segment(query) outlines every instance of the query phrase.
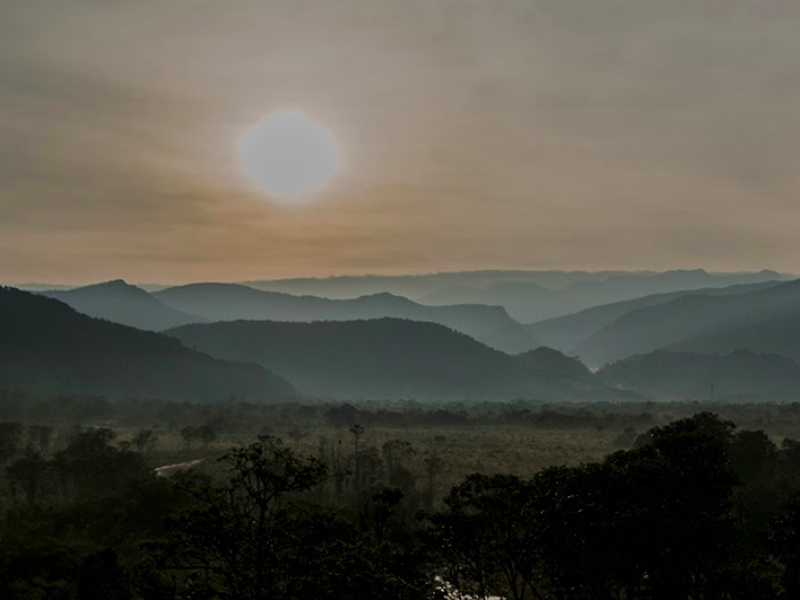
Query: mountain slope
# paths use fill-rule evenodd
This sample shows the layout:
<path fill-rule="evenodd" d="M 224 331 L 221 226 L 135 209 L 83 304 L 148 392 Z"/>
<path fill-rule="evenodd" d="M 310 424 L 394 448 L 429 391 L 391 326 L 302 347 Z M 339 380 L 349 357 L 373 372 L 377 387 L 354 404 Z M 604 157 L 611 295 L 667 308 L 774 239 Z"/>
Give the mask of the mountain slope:
<path fill-rule="evenodd" d="M 296 296 L 274 292 L 266 292 L 240 285 L 210 283 L 189 285 L 165 289 L 153 295 L 168 306 L 183 312 L 201 315 L 212 321 L 257 320 L 308 322 L 319 320 L 343 321 L 389 317 L 442 324 L 505 351 L 516 352 L 532 348 L 537 345 L 522 325 L 510 318 L 503 308 L 498 306 L 464 305 L 435 307 L 423 306 L 403 297 L 383 293 L 346 300 L 333 300 L 311 296 Z"/>
<path fill-rule="evenodd" d="M 732 325 L 692 336 L 672 347 L 676 350 L 687 350 L 705 353 L 723 353 L 745 348 L 758 352 L 779 354 L 800 363 L 800 310 L 752 324 L 743 326 Z"/>
<path fill-rule="evenodd" d="M 529 369 L 560 376 L 572 378 L 579 381 L 587 381 L 593 377 L 590 370 L 579 360 L 565 355 L 559 351 L 548 347 L 541 347 L 517 355 L 516 358 Z"/>
<path fill-rule="evenodd" d="M 659 351 L 633 357 L 608 365 L 599 371 L 598 376 L 609 385 L 637 391 L 658 398 L 676 400 L 705 400 L 712 397 L 736 396 L 751 399 L 787 399 L 796 400 L 800 395 L 800 365 L 784 357 L 773 354 L 758 354 L 744 349 L 725 355 L 706 355 L 694 353 Z"/>
<path fill-rule="evenodd" d="M 712 274 L 698 268 L 694 270 L 669 271 L 661 273 L 633 273 L 611 274 L 601 279 L 583 279 L 559 288 L 547 288 L 533 282 L 509 282 L 494 284 L 483 288 L 463 286 L 445 288 L 419 299 L 421 303 L 434 305 L 451 304 L 468 301 L 505 307 L 512 318 L 524 323 L 530 323 L 573 313 L 590 307 L 632 299 L 647 295 L 708 287 L 722 287 L 738 284 L 757 283 L 780 280 L 780 274 L 770 271 L 736 274 Z"/>
<path fill-rule="evenodd" d="M 676 346 L 690 338 L 735 328 L 747 327 L 766 320 L 795 312 L 800 304 L 800 279 L 751 292 L 724 296 L 715 296 L 690 294 L 662 304 L 629 312 L 595 334 L 574 350 L 589 366 L 596 366 L 633 355 Z"/>
<path fill-rule="evenodd" d="M 116 280 L 65 291 L 59 290 L 46 291 L 41 294 L 65 302 L 79 312 L 93 317 L 100 318 L 145 330 L 158 331 L 191 323 L 206 322 L 206 318 L 181 312 L 165 305 L 142 289 L 128 284 L 122 280 Z"/>
<path fill-rule="evenodd" d="M 244 284 L 257 289 L 300 295 L 311 295 L 329 298 L 350 298 L 382 292 L 388 292 L 424 303 L 421 299 L 446 289 L 471 293 L 507 283 L 533 284 L 551 290 L 564 290 L 576 284 L 588 284 L 588 292 L 598 284 L 609 283 L 611 287 L 628 286 L 625 298 L 631 298 L 664 291 L 693 288 L 714 287 L 782 279 L 782 274 L 770 271 L 732 273 L 712 273 L 697 269 L 665 272 L 641 271 L 592 271 L 534 270 L 493 270 L 444 272 L 424 274 L 383 276 L 372 275 L 251 281 Z M 435 304 L 475 302 L 477 297 L 455 294 Z M 620 297 L 593 301 L 586 305 L 558 314 L 567 314 L 585 307 L 624 299 Z M 551 314 L 530 318 L 516 317 L 526 323 L 558 315 Z M 667 285 L 666 289 L 653 289 L 653 282 Z"/>
<path fill-rule="evenodd" d="M 186 348 L 172 338 L 89 317 L 56 300 L 10 288 L 0 288 L 0 389 L 19 389 L 35 394 L 94 394 L 115 397 L 158 397 L 166 399 L 204 401 L 225 399 L 230 393 L 249 400 L 275 400 L 298 396 L 296 390 L 283 379 L 256 365 L 221 361 Z"/>
<path fill-rule="evenodd" d="M 535 339 L 545 346 L 571 353 L 593 335 L 627 313 L 643 308 L 664 304 L 680 297 L 692 294 L 709 295 L 728 295 L 745 293 L 779 285 L 776 280 L 762 283 L 742 284 L 720 288 L 706 288 L 694 290 L 682 290 L 644 296 L 629 300 L 592 307 L 573 314 L 542 321 L 525 326 Z"/>
<path fill-rule="evenodd" d="M 568 377 L 543 368 L 531 369 L 522 360 L 490 348 L 466 336 L 434 323 L 383 318 L 363 321 L 332 321 L 307 323 L 242 321 L 186 326 L 168 331 L 187 345 L 221 358 L 252 361 L 285 374 L 305 393 L 323 397 L 384 399 L 388 398 L 455 399 L 570 398 L 591 395 L 607 396 L 607 392 L 592 379 Z"/>

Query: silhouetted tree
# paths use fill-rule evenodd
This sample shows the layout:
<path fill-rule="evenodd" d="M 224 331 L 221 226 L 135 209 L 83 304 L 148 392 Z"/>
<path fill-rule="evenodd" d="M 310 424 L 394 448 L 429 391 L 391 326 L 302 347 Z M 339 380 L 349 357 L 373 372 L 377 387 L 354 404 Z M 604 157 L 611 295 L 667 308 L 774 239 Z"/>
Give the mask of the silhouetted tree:
<path fill-rule="evenodd" d="M 519 600 L 534 592 L 533 567 L 537 557 L 534 537 L 527 509 L 527 485 L 516 477 L 504 475 L 488 476 L 475 474 L 467 477 L 465 481 L 451 490 L 444 500 L 446 510 L 431 516 L 432 527 L 428 539 L 440 558 L 445 580 L 455 585 L 460 592 L 482 598 L 494 595 L 504 596 Z"/>
<path fill-rule="evenodd" d="M 413 484 L 413 475 L 403 465 L 404 461 L 408 460 L 413 454 L 414 450 L 411 443 L 397 439 L 387 441 L 383 444 L 381 449 L 384 463 L 386 467 L 386 477 L 389 483 L 394 486 L 408 491 Z"/>
<path fill-rule="evenodd" d="M 349 432 L 353 436 L 354 452 L 355 474 L 355 483 L 356 493 L 359 489 L 361 484 L 359 448 L 360 440 L 364 432 L 364 426 L 356 424 L 349 428 Z"/>
<path fill-rule="evenodd" d="M 49 463 L 36 451 L 28 450 L 24 456 L 11 463 L 6 469 L 6 475 L 14 495 L 18 489 L 24 494 L 27 505 L 32 507 L 37 504 L 46 479 Z"/>
<path fill-rule="evenodd" d="M 275 439 L 232 450 L 220 460 L 230 469 L 227 482 L 217 485 L 201 481 L 184 488 L 195 500 L 195 507 L 173 517 L 169 522 L 170 538 L 165 542 L 148 546 L 153 553 L 153 568 L 164 575 L 184 573 L 188 576 L 176 580 L 180 593 L 224 600 L 297 600 L 311 598 L 330 600 L 341 598 L 366 599 L 419 597 L 420 590 L 382 568 L 381 552 L 370 544 L 366 538 L 334 512 L 298 501 L 290 501 L 294 495 L 313 489 L 328 473 L 323 464 L 313 458 L 300 458 Z"/>
<path fill-rule="evenodd" d="M 24 427 L 21 423 L 13 422 L 2 422 L 0 425 L 0 465 L 12 459 L 19 451 L 24 431 Z"/>
<path fill-rule="evenodd" d="M 427 481 L 427 486 L 425 502 L 428 510 L 432 510 L 435 494 L 435 482 L 438 474 L 444 465 L 444 461 L 436 454 L 432 454 L 424 459 L 426 469 Z"/>
<path fill-rule="evenodd" d="M 352 405 L 350 403 L 338 406 L 333 406 L 324 413 L 324 417 L 329 424 L 336 427 L 350 427 L 356 424 L 361 411 Z"/>
<path fill-rule="evenodd" d="M 90 555 L 84 560 L 79 569 L 76 584 L 77 600 L 129 600 L 134 597 L 127 572 L 119 563 L 117 553 L 109 547 L 99 552 Z"/>
<path fill-rule="evenodd" d="M 151 470 L 141 455 L 115 447 L 112 443 L 116 436 L 115 432 L 107 428 L 98 428 L 78 431 L 65 449 L 55 454 L 52 463 L 62 495 L 75 497 L 87 494 L 105 494 L 125 488 L 129 482 L 151 475 Z"/>
<path fill-rule="evenodd" d="M 192 442 L 197 438 L 197 428 L 193 426 L 184 426 L 180 431 L 182 437 L 187 447 L 190 447 Z"/>
<path fill-rule="evenodd" d="M 151 451 L 155 446 L 158 440 L 158 437 L 153 430 L 147 429 L 140 430 L 133 438 L 132 443 L 140 454 L 146 450 Z"/>
<path fill-rule="evenodd" d="M 643 436 L 637 450 L 612 454 L 606 461 L 573 468 L 546 468 L 527 483 L 512 477 L 473 475 L 445 496 L 445 510 L 432 516 L 432 546 L 439 552 L 445 577 L 460 589 L 481 597 L 492 594 L 515 598 L 557 598 L 561 600 L 708 598 L 723 598 L 733 590 L 728 571 L 735 532 L 730 514 L 732 490 L 737 481 L 729 456 L 733 425 L 707 413 L 654 429 Z"/>
<path fill-rule="evenodd" d="M 207 424 L 199 427 L 196 431 L 196 436 L 202 443 L 207 445 L 216 440 L 217 438 L 217 434 L 214 428 L 211 425 Z"/>
<path fill-rule="evenodd" d="M 53 427 L 40 425 L 30 425 L 28 428 L 28 444 L 35 448 L 42 454 L 47 454 L 51 444 L 54 432 Z"/>

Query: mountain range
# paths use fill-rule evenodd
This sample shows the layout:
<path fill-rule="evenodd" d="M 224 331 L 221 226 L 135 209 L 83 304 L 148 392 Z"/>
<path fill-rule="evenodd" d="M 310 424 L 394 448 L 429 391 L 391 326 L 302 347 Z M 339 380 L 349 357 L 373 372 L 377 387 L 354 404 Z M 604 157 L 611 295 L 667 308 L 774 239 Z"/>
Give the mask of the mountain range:
<path fill-rule="evenodd" d="M 144 361 L 135 351 L 122 352 L 107 329 L 100 335 L 98 326 L 124 325 L 125 344 L 143 348 L 141 338 L 130 337 L 136 329 L 163 332 L 220 359 L 255 363 L 290 381 L 309 396 L 343 398 L 497 399 L 526 398 L 619 398 L 609 388 L 661 397 L 700 394 L 706 380 L 718 380 L 726 394 L 736 387 L 746 394 L 789 397 L 797 387 L 791 366 L 800 364 L 800 281 L 777 281 L 775 272 L 718 275 L 699 270 L 661 273 L 568 273 L 484 272 L 419 276 L 424 285 L 449 281 L 496 282 L 486 287 L 455 286 L 437 292 L 441 301 L 449 293 L 470 301 L 514 298 L 520 307 L 536 294 L 545 300 L 531 310 L 549 310 L 546 305 L 559 294 L 567 307 L 569 295 L 584 290 L 597 297 L 625 295 L 639 289 L 657 289 L 685 283 L 715 282 L 711 287 L 677 289 L 594 306 L 570 314 L 522 326 L 502 306 L 471 303 L 430 306 L 385 291 L 343 300 L 262 290 L 238 284 L 197 283 L 149 292 L 119 280 L 68 290 L 52 290 L 35 297 L 64 303 L 93 318 L 70 330 L 70 336 L 85 328 L 91 333 L 75 337 L 78 360 L 90 351 L 90 338 L 111 346 L 108 363 Z M 79 365 L 59 372 L 65 360 L 34 386 L 34 352 L 15 367 L 10 350 L 2 367 L 5 379 L 41 390 L 118 390 L 102 372 L 120 370 L 112 365 L 92 374 L 101 384 L 89 385 L 88 371 Z M 156 335 L 152 354 L 185 365 L 177 370 L 162 369 L 160 377 L 174 371 L 191 391 L 179 392 L 148 374 L 138 387 L 123 374 L 120 386 L 133 394 L 196 395 L 201 391 L 193 369 L 165 351 Z M 250 370 L 238 388 L 249 394 L 258 387 Z M 383 278 L 336 278 L 337 285 L 353 281 L 371 285 Z M 214 363 L 220 372 L 257 367 Z M 541 277 L 540 282 L 502 280 L 509 277 Z M 385 278 L 396 286 L 417 278 Z M 721 281 L 764 280 L 718 287 Z M 691 374 L 682 384 L 676 374 L 683 367 Z M 723 374 L 726 368 L 739 368 L 738 379 Z M 321 285 L 330 280 L 304 280 L 304 285 Z M 758 370 L 771 374 L 774 380 L 766 384 Z M 561 289 L 546 288 L 558 281 L 569 284 Z M 59 342 L 42 342 L 44 348 L 59 347 Z M 73 370 L 80 387 L 68 382 Z M 596 377 L 585 365 L 594 369 L 605 366 Z M 12 377 L 15 368 L 29 378 Z M 220 391 L 212 383 L 209 396 Z"/>
<path fill-rule="evenodd" d="M 577 312 L 590 307 L 637 298 L 648 295 L 702 288 L 717 288 L 740 284 L 761 283 L 780 280 L 780 275 L 773 271 L 744 274 L 712 274 L 699 269 L 686 271 L 670 271 L 653 274 L 629 273 L 612 275 L 604 279 L 578 281 L 561 288 L 552 289 L 535 282 L 503 282 L 483 288 L 460 286 L 441 289 L 417 300 L 422 304 L 443 305 L 468 302 L 503 306 L 513 318 L 522 323 L 531 323 Z"/>
<path fill-rule="evenodd" d="M 190 323 L 205 322 L 207 318 L 182 312 L 167 306 L 145 291 L 122 280 L 115 280 L 107 282 L 68 290 L 53 290 L 42 292 L 42 294 L 61 301 L 69 305 L 79 312 L 92 316 L 146 330 L 158 331 Z"/>
<path fill-rule="evenodd" d="M 775 280 L 762 283 L 741 284 L 719 288 L 690 289 L 649 295 L 628 300 L 593 307 L 568 315 L 540 321 L 526 326 L 526 328 L 538 342 L 544 345 L 573 355 L 577 348 L 598 332 L 626 314 L 642 308 L 664 304 L 681 297 L 694 294 L 709 296 L 740 294 L 763 289 L 781 284 Z"/>
<path fill-rule="evenodd" d="M 57 300 L 11 288 L 0 287 L 0 389 L 13 389 L 41 395 L 60 394 L 101 395 L 111 397 L 140 397 L 198 401 L 222 400 L 232 395 L 245 400 L 274 401 L 299 397 L 291 383 L 259 366 L 219 360 L 187 348 L 173 338 L 86 316 Z"/>
<path fill-rule="evenodd" d="M 350 298 L 384 292 L 400 295 L 424 304 L 445 304 L 478 303 L 504 306 L 512 317 L 524 323 L 528 323 L 577 311 L 587 307 L 655 293 L 693 288 L 716 287 L 792 278 L 773 271 L 730 273 L 711 273 L 701 269 L 661 271 L 574 271 L 552 270 L 489 270 L 389 276 L 373 275 L 250 281 L 244 283 L 253 288 L 299 295 L 309 294 L 329 298 Z M 521 301 L 518 292 L 523 291 L 525 286 L 508 288 L 506 284 L 531 284 L 528 297 Z M 538 287 L 553 293 L 551 297 Z M 530 300 L 536 300 L 537 304 L 531 305 Z"/>
<path fill-rule="evenodd" d="M 786 400 L 797 401 L 800 397 L 800 364 L 779 355 L 758 353 L 747 350 L 738 350 L 725 355 L 667 351 L 659 350 L 648 354 L 631 357 L 608 365 L 599 371 L 598 377 L 612 387 L 638 391 L 656 399 L 681 401 L 692 400 L 727 399 L 750 401 L 755 400 Z"/>
<path fill-rule="evenodd" d="M 493 349 L 467 336 L 437 324 L 389 318 L 371 320 L 300 323 L 292 322 L 240 321 L 185 326 L 167 331 L 188 346 L 227 360 L 256 362 L 289 378 L 302 393 L 325 398 L 360 399 L 394 399 L 405 398 L 437 400 L 539 398 L 563 399 L 585 397 L 609 398 L 613 395 L 584 368 L 578 368 L 575 361 L 551 350 L 535 351 L 517 356 L 512 356 Z"/>
<path fill-rule="evenodd" d="M 470 304 L 435 307 L 425 306 L 402 297 L 387 293 L 381 293 L 345 300 L 334 300 L 312 296 L 295 296 L 282 293 L 257 290 L 243 285 L 208 283 L 169 288 L 153 293 L 154 297 L 167 306 L 184 313 L 198 314 L 210 321 L 262 320 L 304 322 L 319 321 L 341 321 L 387 317 L 437 323 L 468 335 L 497 349 L 513 353 L 528 350 L 538 345 L 522 325 L 513 320 L 502 307 Z"/>
<path fill-rule="evenodd" d="M 66 303 L 82 313 L 147 330 L 160 331 L 185 324 L 244 319 L 308 322 L 318 320 L 348 320 L 390 317 L 438 323 L 471 336 L 495 348 L 511 353 L 521 352 L 537 347 L 536 341 L 522 325 L 510 318 L 502 306 L 460 305 L 436 307 L 425 306 L 389 293 L 381 293 L 352 299 L 340 300 L 263 291 L 237 284 L 203 283 L 167 288 L 149 293 L 120 279 L 69 290 L 52 290 L 41 293 Z"/>
<path fill-rule="evenodd" d="M 667 302 L 630 311 L 595 333 L 573 350 L 589 366 L 600 366 L 609 362 L 659 349 L 670 349 L 714 351 L 732 349 L 729 344 L 734 340 L 743 348 L 751 347 L 747 332 L 764 331 L 765 323 L 774 319 L 789 318 L 800 310 L 800 279 L 752 291 L 725 295 L 687 294 Z M 758 349 L 772 351 L 767 342 Z"/>

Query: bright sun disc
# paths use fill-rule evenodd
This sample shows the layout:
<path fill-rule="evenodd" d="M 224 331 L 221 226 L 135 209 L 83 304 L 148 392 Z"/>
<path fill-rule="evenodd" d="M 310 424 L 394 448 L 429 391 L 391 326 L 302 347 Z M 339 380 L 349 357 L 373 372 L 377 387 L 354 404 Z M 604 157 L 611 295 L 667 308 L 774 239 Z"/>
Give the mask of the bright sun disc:
<path fill-rule="evenodd" d="M 262 188 L 271 195 L 283 197 L 295 197 L 307 195 L 323 185 L 334 173 L 338 166 L 338 149 L 330 129 L 301 113 L 279 113 L 265 118 L 248 130 L 241 142 L 240 151 L 246 173 Z"/>

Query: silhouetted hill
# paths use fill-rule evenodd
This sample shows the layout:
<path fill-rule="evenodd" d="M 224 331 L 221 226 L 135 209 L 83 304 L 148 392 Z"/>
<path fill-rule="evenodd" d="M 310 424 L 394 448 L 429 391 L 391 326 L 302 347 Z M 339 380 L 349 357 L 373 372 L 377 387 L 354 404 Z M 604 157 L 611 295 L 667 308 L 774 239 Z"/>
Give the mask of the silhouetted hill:
<path fill-rule="evenodd" d="M 547 398 L 608 397 L 607 392 L 592 379 L 576 379 L 548 371 L 544 364 L 533 370 L 522 360 L 490 348 L 465 335 L 433 323 L 384 318 L 374 320 L 302 323 L 242 321 L 185 326 L 167 332 L 190 346 L 220 358 L 253 361 L 285 374 L 305 393 L 323 397 L 388 399 L 405 398 L 428 399 L 478 399 Z"/>
<path fill-rule="evenodd" d="M 747 327 L 777 317 L 795 312 L 800 304 L 800 279 L 747 293 L 721 296 L 700 295 L 692 294 L 683 296 L 669 302 L 629 312 L 602 329 L 576 348 L 575 352 L 587 365 L 596 366 L 633 355 L 676 346 L 691 338 L 722 331 Z"/>
<path fill-rule="evenodd" d="M 660 292 L 692 288 L 715 287 L 782 279 L 782 275 L 772 271 L 733 273 L 709 273 L 699 269 L 667 272 L 641 271 L 574 271 L 552 270 L 488 270 L 432 273 L 428 274 L 387 276 L 373 275 L 291 279 L 245 282 L 248 286 L 262 290 L 343 299 L 384 292 L 407 297 L 425 304 L 424 298 L 448 288 L 455 292 L 452 296 L 440 299 L 436 304 L 473 302 L 504 305 L 513 318 L 527 323 L 574 312 L 587 307 Z M 491 302 L 475 294 L 492 287 L 507 284 L 531 284 L 554 291 L 565 290 L 577 284 L 586 286 L 583 290 L 579 285 L 573 292 L 591 293 L 594 286 L 602 287 L 606 282 L 611 289 L 628 286 L 623 296 L 608 294 L 602 298 L 589 299 L 587 304 L 570 306 L 561 312 L 552 312 L 558 305 L 553 303 L 545 312 L 542 307 L 528 306 L 526 310 L 538 311 L 534 315 L 518 314 L 495 296 Z M 511 299 L 515 301 L 518 290 L 505 290 L 514 292 Z"/>
<path fill-rule="evenodd" d="M 650 295 L 629 300 L 589 308 L 576 313 L 527 325 L 526 328 L 536 340 L 548 347 L 575 354 L 576 349 L 593 335 L 625 314 L 638 309 L 663 304 L 680 297 L 692 294 L 711 295 L 727 295 L 745 293 L 779 285 L 776 280 L 762 283 L 742 284 L 719 288 L 705 288 L 697 290 L 682 290 Z"/>
<path fill-rule="evenodd" d="M 0 389 L 18 389 L 35 394 L 93 394 L 114 397 L 158 397 L 166 399 L 202 401 L 224 399 L 232 393 L 244 399 L 271 401 L 296 396 L 296 392 L 290 384 L 259 366 L 222 361 L 186 348 L 173 338 L 86 316 L 57 300 L 11 288 L 0 288 Z"/>
<path fill-rule="evenodd" d="M 387 293 L 381 293 L 348 300 L 334 300 L 310 296 L 296 296 L 274 292 L 266 292 L 240 285 L 209 283 L 188 285 L 167 289 L 153 294 L 157 299 L 176 310 L 201 315 L 212 321 L 261 320 L 304 322 L 319 320 L 341 321 L 390 317 L 441 324 L 471 336 L 501 350 L 516 352 L 536 347 L 536 343 L 522 326 L 509 317 L 503 308 L 498 306 L 464 305 L 433 307 L 423 306 L 405 298 Z"/>
<path fill-rule="evenodd" d="M 243 282 L 248 286 L 258 289 L 300 295 L 311 295 L 329 298 L 346 299 L 383 292 L 387 292 L 416 300 L 446 288 L 482 289 L 494 285 L 504 283 L 531 283 L 548 288 L 561 288 L 580 281 L 600 281 L 611 276 L 624 274 L 624 271 L 602 271 L 596 272 L 574 271 L 484 270 L 389 276 L 383 275 L 339 276 L 323 278 L 302 278 L 275 280 L 264 280 Z"/>
<path fill-rule="evenodd" d="M 191 323 L 206 322 L 205 318 L 180 312 L 163 304 L 147 292 L 122 280 L 115 280 L 104 283 L 82 287 L 66 291 L 54 290 L 43 292 L 43 295 L 62 301 L 81 313 L 146 330 L 158 331 Z"/>
<path fill-rule="evenodd" d="M 599 371 L 598 376 L 609 385 L 639 392 L 662 399 L 683 400 L 707 400 L 713 393 L 717 398 L 728 397 L 752 400 L 800 400 L 800 365 L 784 357 L 773 354 L 759 354 L 744 349 L 725 355 L 711 355 L 683 352 L 657 351 L 643 355 L 639 355 L 608 365 Z"/>
<path fill-rule="evenodd" d="M 800 308 L 797 311 L 750 325 L 740 326 L 733 324 L 721 327 L 713 331 L 695 335 L 675 345 L 674 350 L 683 349 L 706 353 L 713 352 L 717 353 L 730 352 L 738 349 L 747 348 L 753 351 L 778 354 L 792 359 L 800 363 Z"/>
<path fill-rule="evenodd" d="M 587 380 L 593 377 L 590 371 L 579 359 L 567 356 L 558 350 L 546 347 L 541 347 L 517 355 L 518 360 L 520 361 L 529 369 L 576 379 L 577 380 Z"/>
<path fill-rule="evenodd" d="M 613 274 L 601 279 L 583 279 L 559 289 L 549 289 L 532 282 L 513 282 L 496 284 L 483 288 L 459 286 L 442 289 L 419 300 L 423 304 L 437 305 L 470 302 L 504 306 L 512 318 L 523 323 L 530 323 L 573 313 L 590 307 L 627 300 L 654 294 L 709 287 L 723 287 L 738 284 L 757 283 L 780 279 L 780 275 L 772 271 L 741 274 L 711 274 L 701 269 L 681 271 L 669 271 L 661 273 L 631 273 Z"/>

